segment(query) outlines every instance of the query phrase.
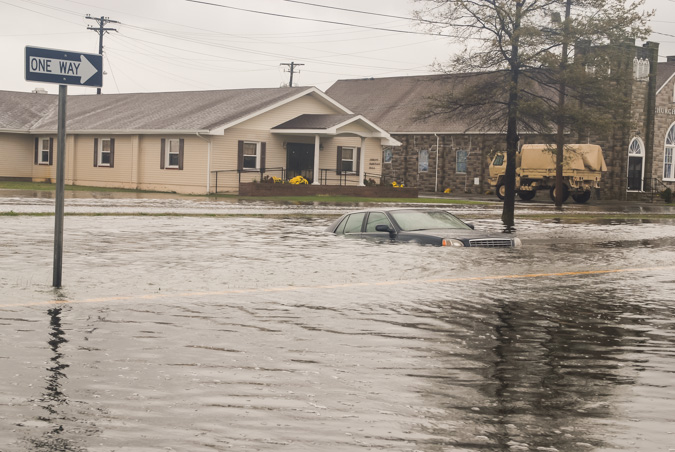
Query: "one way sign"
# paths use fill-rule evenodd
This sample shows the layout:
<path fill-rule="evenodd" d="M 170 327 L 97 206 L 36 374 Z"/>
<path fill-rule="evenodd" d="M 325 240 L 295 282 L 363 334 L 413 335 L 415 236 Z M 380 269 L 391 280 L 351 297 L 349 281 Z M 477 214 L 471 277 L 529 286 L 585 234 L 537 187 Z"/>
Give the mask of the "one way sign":
<path fill-rule="evenodd" d="M 30 81 L 35 81 L 68 85 L 102 87 L 102 56 L 97 54 L 85 54 L 78 52 L 31 47 L 26 46 L 25 51 L 25 80 Z"/>

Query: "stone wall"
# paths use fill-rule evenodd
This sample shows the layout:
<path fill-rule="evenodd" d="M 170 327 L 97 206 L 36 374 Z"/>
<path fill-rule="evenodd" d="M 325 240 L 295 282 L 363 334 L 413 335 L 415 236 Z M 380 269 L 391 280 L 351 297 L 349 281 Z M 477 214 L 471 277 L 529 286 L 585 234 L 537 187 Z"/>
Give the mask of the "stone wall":
<path fill-rule="evenodd" d="M 405 184 L 406 187 L 418 187 L 421 192 L 444 192 L 447 188 L 453 193 L 485 193 L 493 190 L 488 181 L 490 160 L 495 153 L 506 149 L 506 135 L 496 134 L 453 134 L 399 135 L 393 134 L 394 138 L 401 142 L 401 146 L 392 149 L 393 157 L 391 163 L 383 163 L 383 179 Z M 535 135 L 527 135 L 521 138 L 521 144 L 550 142 L 551 136 Z M 420 170 L 419 163 L 420 151 L 428 151 L 428 167 L 426 171 Z M 465 172 L 458 169 L 458 151 L 467 151 Z"/>

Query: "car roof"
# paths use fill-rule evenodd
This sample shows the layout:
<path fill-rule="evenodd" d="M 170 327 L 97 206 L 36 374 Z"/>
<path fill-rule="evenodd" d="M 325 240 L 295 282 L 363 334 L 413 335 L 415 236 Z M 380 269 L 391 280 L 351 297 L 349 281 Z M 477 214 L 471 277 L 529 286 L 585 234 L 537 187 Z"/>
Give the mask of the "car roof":
<path fill-rule="evenodd" d="M 373 212 L 382 212 L 403 211 L 407 211 L 411 210 L 418 211 L 436 211 L 438 210 L 447 211 L 444 209 L 432 207 L 383 207 L 377 208 L 373 207 L 373 208 L 362 209 L 348 212 L 348 214 L 358 213 Z"/>

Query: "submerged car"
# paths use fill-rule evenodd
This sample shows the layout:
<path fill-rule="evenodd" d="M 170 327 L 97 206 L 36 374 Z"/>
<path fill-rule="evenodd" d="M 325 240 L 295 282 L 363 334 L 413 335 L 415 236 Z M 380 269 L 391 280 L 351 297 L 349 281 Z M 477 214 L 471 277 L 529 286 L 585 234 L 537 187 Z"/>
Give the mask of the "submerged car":
<path fill-rule="evenodd" d="M 425 245 L 463 247 L 521 247 L 521 240 L 509 234 L 486 235 L 475 231 L 473 225 L 464 222 L 452 214 L 444 210 L 436 209 L 393 208 L 356 211 L 343 215 L 330 225 L 326 230 L 337 235 L 379 241 L 412 242 Z"/>

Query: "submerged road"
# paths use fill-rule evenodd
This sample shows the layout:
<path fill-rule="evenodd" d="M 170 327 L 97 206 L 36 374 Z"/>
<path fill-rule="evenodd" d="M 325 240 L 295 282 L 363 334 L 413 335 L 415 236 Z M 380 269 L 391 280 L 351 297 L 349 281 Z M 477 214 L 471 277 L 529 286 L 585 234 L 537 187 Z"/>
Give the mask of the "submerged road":
<path fill-rule="evenodd" d="M 675 228 L 669 220 L 584 222 L 521 220 L 517 225 L 522 249 L 446 249 L 405 245 L 387 245 L 341 239 L 322 233 L 330 219 L 306 206 L 303 217 L 66 216 L 63 289 L 51 289 L 52 216 L 2 216 L 0 232 L 0 451 L 211 451 L 216 450 L 359 451 L 675 451 L 675 263 Z M 470 206 L 457 212 L 480 229 L 499 229 L 499 222 Z"/>

